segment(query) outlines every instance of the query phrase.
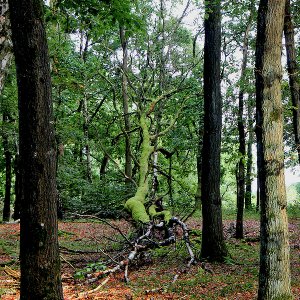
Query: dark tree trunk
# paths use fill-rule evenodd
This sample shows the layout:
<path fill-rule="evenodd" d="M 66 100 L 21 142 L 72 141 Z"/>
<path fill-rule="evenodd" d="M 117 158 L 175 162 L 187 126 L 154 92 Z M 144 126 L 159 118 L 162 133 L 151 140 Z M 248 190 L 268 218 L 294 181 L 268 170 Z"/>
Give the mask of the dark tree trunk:
<path fill-rule="evenodd" d="M 244 114 L 244 88 L 240 86 L 239 97 L 238 122 L 239 144 L 239 152 L 240 158 L 237 167 L 237 207 L 236 230 L 236 238 L 242 239 L 244 235 L 243 230 L 243 220 L 245 197 L 245 169 L 246 147 L 246 140 Z M 253 12 L 251 6 L 251 11 L 244 35 L 243 44 L 243 53 L 241 71 L 240 80 L 243 87 L 243 80 L 245 80 L 245 75 L 248 58 L 248 47 L 249 33 L 251 28 L 253 17 Z"/>
<path fill-rule="evenodd" d="M 210 2 L 206 2 L 206 9 L 208 16 L 205 20 L 204 71 L 204 131 L 202 157 L 202 206 L 203 222 L 202 241 L 201 256 L 212 261 L 223 261 L 228 254 L 223 235 L 222 216 L 220 189 L 220 160 L 221 138 L 222 116 L 222 103 L 220 85 L 220 68 L 221 46 L 221 22 L 220 1 Z"/>
<path fill-rule="evenodd" d="M 174 202 L 173 194 L 172 179 L 172 156 L 170 156 L 169 159 L 169 164 L 168 177 L 167 181 L 168 183 L 168 187 L 169 201 L 170 205 L 172 208 L 172 212 L 173 214 L 175 209 Z"/>
<path fill-rule="evenodd" d="M 82 125 L 83 133 L 83 144 L 80 151 L 81 161 L 85 167 L 85 171 L 84 172 L 86 180 L 90 183 L 92 182 L 92 177 L 91 158 L 89 136 L 89 123 L 90 119 L 88 105 L 88 99 L 85 87 L 83 93 L 83 98 L 81 99 L 80 104 L 78 110 L 82 113 L 83 121 L 83 127 Z M 88 55 L 89 37 L 82 28 L 80 34 L 81 38 L 80 39 L 80 57 L 83 64 L 86 64 L 87 56 Z M 82 159 L 84 154 L 87 160 Z M 82 26 L 86 25 L 82 21 Z M 86 81 L 86 77 L 84 77 L 84 81 Z M 86 86 L 87 82 L 83 85 Z"/>
<path fill-rule="evenodd" d="M 20 165 L 19 158 L 19 154 L 16 154 L 14 162 L 15 183 L 15 187 L 14 185 L 15 191 L 15 199 L 14 206 L 13 219 L 16 220 L 20 219 L 21 201 L 21 189 L 20 182 L 21 182 L 19 166 Z"/>
<path fill-rule="evenodd" d="M 287 63 L 289 79 L 289 83 L 290 87 L 293 110 L 293 125 L 295 138 L 296 150 L 297 150 L 299 163 L 300 163 L 300 93 L 299 72 L 299 68 L 297 62 L 296 50 L 295 46 L 294 27 L 292 19 L 291 10 L 290 0 L 286 0 L 285 10 L 284 29 L 285 40 L 287 59 Z"/>
<path fill-rule="evenodd" d="M 247 151 L 247 155 L 246 176 L 246 183 L 245 204 L 245 209 L 249 211 L 252 207 L 252 172 L 253 156 L 252 149 L 254 137 L 253 127 L 254 123 L 253 118 L 253 110 L 251 102 L 248 105 L 248 132 Z"/>
<path fill-rule="evenodd" d="M 4 200 L 3 217 L 3 221 L 7 221 L 7 223 L 10 219 L 11 209 L 10 210 L 11 200 L 11 187 L 12 167 L 12 163 L 11 165 L 12 159 L 12 154 L 9 148 L 8 134 L 6 133 L 4 128 L 3 137 L 3 144 L 5 160 L 5 172 L 6 176 L 5 185 L 5 195 Z M 8 121 L 8 115 L 4 112 L 3 119 L 3 124 L 7 123 Z"/>
<path fill-rule="evenodd" d="M 196 161 L 197 165 L 197 188 L 195 196 L 195 209 L 201 209 L 201 185 L 202 179 L 201 181 L 202 175 L 202 158 L 203 138 L 203 119 L 200 115 L 200 120 L 199 125 L 200 129 L 198 131 L 198 144 Z"/>
<path fill-rule="evenodd" d="M 57 207 L 56 170 L 56 149 L 52 115 L 51 83 L 47 43 L 43 19 L 43 1 L 31 0 L 9 0 L 12 32 L 17 73 L 19 101 L 19 128 L 21 187 L 22 194 L 21 203 L 20 248 L 20 264 L 21 272 L 20 295 L 21 300 L 49 299 L 54 300 L 63 299 L 60 271 L 60 262 L 57 230 Z"/>
<path fill-rule="evenodd" d="M 256 113 L 258 153 L 261 159 L 259 167 L 261 221 L 260 234 L 261 238 L 258 300 L 285 299 L 293 299 L 291 292 L 288 232 L 288 223 L 286 211 L 286 196 L 284 176 L 283 126 L 283 112 L 281 96 L 281 81 L 282 75 L 281 58 L 282 36 L 283 31 L 285 2 L 280 0 L 261 0 L 259 5 L 257 29 L 256 56 Z"/>
<path fill-rule="evenodd" d="M 109 156 L 106 154 L 105 153 L 101 163 L 100 170 L 100 179 L 103 179 L 106 173 L 106 170 L 109 159 Z"/>

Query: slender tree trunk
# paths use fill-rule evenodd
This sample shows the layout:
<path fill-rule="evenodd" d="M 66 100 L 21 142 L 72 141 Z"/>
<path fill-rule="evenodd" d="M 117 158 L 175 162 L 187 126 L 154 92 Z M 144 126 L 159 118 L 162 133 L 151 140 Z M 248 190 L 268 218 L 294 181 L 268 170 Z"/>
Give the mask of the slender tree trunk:
<path fill-rule="evenodd" d="M 220 189 L 220 161 L 221 139 L 222 115 L 222 104 L 220 84 L 220 69 L 221 47 L 221 6 L 219 1 L 213 2 L 206 2 L 206 11 L 208 15 L 204 22 L 205 32 L 204 59 L 204 131 L 202 157 L 202 208 L 203 222 L 202 241 L 201 256 L 212 261 L 223 261 L 228 254 L 223 235 L 222 216 Z"/>
<path fill-rule="evenodd" d="M 289 83 L 290 87 L 293 110 L 293 125 L 295 138 L 296 150 L 297 150 L 299 163 L 300 163 L 300 92 L 299 71 L 299 67 L 297 63 L 297 58 L 296 54 L 295 41 L 294 27 L 292 18 L 290 0 L 286 0 L 285 11 L 284 28 L 285 42 L 287 58 L 287 63 L 289 79 Z"/>
<path fill-rule="evenodd" d="M 46 299 L 57 300 L 63 299 L 60 271 L 60 261 L 58 243 L 56 174 L 56 151 L 55 138 L 52 117 L 52 104 L 50 70 L 46 36 L 43 18 L 43 1 L 31 0 L 9 0 L 12 29 L 12 34 L 17 71 L 19 102 L 19 126 L 21 189 L 22 193 L 21 206 L 20 251 L 20 265 L 21 271 L 20 300 Z"/>
<path fill-rule="evenodd" d="M 20 182 L 21 184 L 20 171 L 20 166 L 19 152 L 18 150 L 16 156 L 15 154 L 14 164 L 15 182 L 14 191 L 15 189 L 15 197 L 14 208 L 13 219 L 16 220 L 20 219 L 21 203 L 21 197 L 22 197 L 21 193 L 21 189 Z"/>
<path fill-rule="evenodd" d="M 86 177 L 87 181 L 91 183 L 92 181 L 91 159 L 91 158 L 89 142 L 89 117 L 88 106 L 87 97 L 86 93 L 84 93 L 83 106 L 83 115 L 84 121 L 83 125 L 84 139 L 84 153 L 86 157 L 85 165 L 86 171 Z"/>
<path fill-rule="evenodd" d="M 237 207 L 236 230 L 236 238 L 242 239 L 244 235 L 243 230 L 243 216 L 244 212 L 245 192 L 245 169 L 246 147 L 246 138 L 244 120 L 244 88 L 240 86 L 239 97 L 238 123 L 239 143 L 239 152 L 240 158 L 237 167 Z M 249 18 L 244 35 L 243 44 L 243 53 L 241 71 L 240 81 L 242 86 L 244 85 L 243 80 L 245 80 L 245 74 L 247 65 L 248 57 L 248 46 L 249 34 L 252 24 L 253 16 L 252 7 Z"/>
<path fill-rule="evenodd" d="M 203 129 L 199 129 L 198 136 L 198 145 L 196 162 L 197 164 L 197 190 L 195 196 L 195 209 L 201 209 L 201 189 L 202 179 L 201 181 L 202 175 L 202 158 L 203 138 Z M 201 119 L 199 123 L 200 125 L 198 126 L 202 126 L 203 121 L 201 117 Z"/>
<path fill-rule="evenodd" d="M 285 1 L 277 0 L 261 0 L 258 13 L 256 53 L 256 101 L 257 113 L 256 117 L 257 129 L 258 154 L 261 158 L 259 169 L 261 219 L 261 238 L 258 300 L 292 299 L 290 280 L 290 268 L 288 234 L 288 223 L 286 211 L 286 194 L 284 176 L 283 126 L 283 111 L 281 97 L 281 80 L 282 76 L 281 57 L 282 38 L 284 18 Z"/>
<path fill-rule="evenodd" d="M 101 162 L 100 171 L 100 179 L 103 179 L 106 173 L 106 168 L 109 160 L 109 156 L 106 154 L 104 154 L 104 155 Z"/>
<path fill-rule="evenodd" d="M 248 108 L 248 132 L 247 151 L 247 155 L 246 176 L 246 183 L 245 204 L 245 209 L 249 211 L 252 207 L 252 169 L 253 159 L 252 148 L 254 139 L 253 124 L 254 126 L 253 115 L 253 111 L 251 101 L 249 101 Z"/>
<path fill-rule="evenodd" d="M 256 211 L 257 213 L 260 209 L 260 192 L 261 194 L 260 185 L 260 177 L 259 172 L 258 170 L 257 181 L 257 185 L 256 200 Z M 260 155 L 258 154 L 258 150 L 259 148 L 257 144 L 257 155 Z M 257 166 L 259 166 L 259 162 L 257 158 Z"/>
<path fill-rule="evenodd" d="M 123 110 L 125 126 L 125 173 L 126 177 L 125 182 L 127 184 L 131 184 L 132 172 L 131 146 L 131 142 L 130 133 L 131 127 L 129 115 L 128 91 L 128 82 L 127 78 L 128 74 L 128 50 L 127 48 L 128 40 L 126 37 L 126 33 L 125 29 L 122 25 L 120 28 L 120 39 L 123 52 L 122 73 L 122 90 L 123 106 Z"/>
<path fill-rule="evenodd" d="M 160 0 L 159 23 L 159 36 L 161 40 L 157 41 L 159 49 L 159 56 L 158 60 L 159 70 L 159 94 L 162 94 L 164 92 L 166 80 L 166 58 L 164 52 L 165 47 L 166 43 L 165 20 L 165 15 L 166 9 L 165 4 L 165 0 Z M 154 199 L 157 192 L 159 187 L 158 174 L 158 163 L 159 153 L 160 152 L 156 151 L 158 144 L 158 138 L 154 142 L 154 146 L 155 150 L 153 154 L 153 172 L 152 185 L 152 189 L 151 194 Z M 164 106 L 163 102 L 159 102 L 156 109 L 154 117 L 155 121 L 155 129 L 156 133 L 161 132 L 161 125 L 163 106 Z"/>
<path fill-rule="evenodd" d="M 83 97 L 81 101 L 81 105 L 80 106 L 83 118 L 83 137 L 84 135 L 83 142 L 83 148 L 81 153 L 82 161 L 83 163 L 83 154 L 85 155 L 86 159 L 84 163 L 85 167 L 85 176 L 87 181 L 91 183 L 92 181 L 92 177 L 91 158 L 89 142 L 89 119 L 88 100 L 86 92 L 86 87 L 89 83 L 85 82 Z M 88 52 L 88 48 L 89 40 L 88 35 L 84 33 L 84 30 L 82 30 L 81 33 L 80 54 L 83 64 L 85 64 L 87 59 Z M 84 81 L 86 81 L 86 77 L 84 77 Z"/>
<path fill-rule="evenodd" d="M 173 194 L 172 177 L 172 156 L 170 156 L 169 158 L 169 162 L 168 179 L 168 192 L 170 201 L 169 202 L 172 208 L 172 212 L 173 214 L 175 210 Z"/>
<path fill-rule="evenodd" d="M 8 134 L 6 133 L 4 128 L 3 137 L 3 144 L 5 160 L 5 168 L 6 172 L 5 189 L 4 206 L 3 211 L 3 221 L 8 221 L 10 220 L 11 208 L 10 210 L 11 202 L 11 187 L 12 167 L 12 155 L 9 146 Z M 3 122 L 4 124 L 8 122 L 8 116 L 5 112 L 3 118 Z"/>

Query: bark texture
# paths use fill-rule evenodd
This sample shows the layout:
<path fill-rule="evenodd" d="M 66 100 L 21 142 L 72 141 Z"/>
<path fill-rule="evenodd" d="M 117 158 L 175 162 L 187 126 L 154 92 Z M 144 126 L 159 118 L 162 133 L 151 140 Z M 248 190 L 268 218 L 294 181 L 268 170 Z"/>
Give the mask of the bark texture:
<path fill-rule="evenodd" d="M 284 28 L 285 42 L 287 58 L 287 63 L 290 89 L 291 93 L 293 117 L 293 126 L 295 138 L 295 142 L 296 148 L 298 155 L 298 160 L 300 164 L 300 90 L 299 71 L 299 67 L 297 63 L 297 58 L 296 54 L 295 41 L 294 26 L 292 18 L 290 0 L 286 0 L 285 11 Z"/>
<path fill-rule="evenodd" d="M 281 99 L 281 79 L 282 75 L 281 58 L 281 52 L 285 2 L 280 0 L 261 0 L 258 13 L 256 53 L 256 83 L 257 129 L 258 155 L 260 159 L 259 170 L 260 192 L 261 222 L 261 238 L 259 283 L 258 300 L 292 299 L 290 284 L 290 269 L 288 235 L 288 224 L 286 210 L 286 195 L 284 177 L 283 127 L 283 111 Z"/>
<path fill-rule="evenodd" d="M 210 1 L 206 3 L 206 9 L 208 16 L 205 20 L 204 71 L 204 131 L 202 155 L 202 207 L 203 221 L 202 242 L 201 257 L 215 261 L 222 261 L 227 255 L 227 251 L 223 235 L 222 217 L 220 187 L 220 160 L 221 138 L 222 116 L 222 103 L 220 85 L 220 68 L 221 46 L 221 24 L 220 1 Z"/>
<path fill-rule="evenodd" d="M 31 0 L 9 0 L 11 18 L 12 34 L 17 72 L 19 100 L 19 123 L 21 190 L 22 194 L 21 201 L 20 257 L 21 271 L 20 300 L 63 299 L 62 288 L 60 276 L 60 263 L 57 234 L 57 208 L 56 171 L 56 149 L 52 115 L 51 82 L 47 44 L 43 19 L 43 1 Z"/>

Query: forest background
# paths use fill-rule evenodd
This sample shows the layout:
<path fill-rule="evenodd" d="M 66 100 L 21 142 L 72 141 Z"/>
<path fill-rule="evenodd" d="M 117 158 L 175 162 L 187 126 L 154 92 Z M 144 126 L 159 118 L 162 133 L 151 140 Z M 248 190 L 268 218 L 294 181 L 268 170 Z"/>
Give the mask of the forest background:
<path fill-rule="evenodd" d="M 103 218 L 120 218 L 127 215 L 123 204 L 135 194 L 141 163 L 139 159 L 145 137 L 145 127 L 151 135 L 155 150 L 146 173 L 151 177 L 151 197 L 162 197 L 164 206 L 185 220 L 200 208 L 201 188 L 201 153 L 203 129 L 203 21 L 206 17 L 202 3 L 164 1 L 136 3 L 127 2 L 108 4 L 91 0 L 84 3 L 73 1 L 50 2 L 46 8 L 47 29 L 52 77 L 56 139 L 58 147 L 57 168 L 59 215 L 67 217 L 75 213 L 93 215 Z M 245 205 L 248 211 L 258 209 L 259 199 L 251 189 L 255 173 L 253 152 L 255 148 L 254 119 L 255 113 L 254 59 L 256 7 L 255 1 L 241 1 L 237 5 L 223 0 L 222 47 L 222 62 L 221 69 L 223 104 L 222 155 L 221 164 L 221 190 L 223 207 L 235 210 L 240 181 L 239 167 L 243 166 L 245 173 Z M 14 204 L 14 218 L 18 219 L 18 138 L 17 134 L 18 118 L 15 71 L 12 66 L 6 76 L 5 85 L 1 96 L 3 153 L 2 167 L 4 212 Z M 282 84 L 284 102 L 286 167 L 295 168 L 299 158 L 294 140 L 292 113 L 295 109 L 290 100 L 287 72 Z M 299 209 L 299 183 L 288 187 L 288 198 L 289 210 L 295 215 Z M 242 154 L 240 128 L 244 129 L 246 151 Z M 139 116 L 142 110 L 150 120 L 146 127 Z M 297 5 L 296 0 L 292 5 L 293 12 L 297 15 Z M 296 42 L 298 37 L 297 17 L 295 18 Z M 11 193 L 12 182 L 16 193 Z M 194 17 L 196 11 L 200 19 Z"/>
<path fill-rule="evenodd" d="M 137 117 L 137 108 L 155 99 L 163 98 L 153 118 L 150 130 L 165 129 L 175 120 L 172 128 L 157 140 L 158 145 L 167 152 L 157 154 L 155 171 L 159 173 L 159 193 L 164 196 L 164 203 L 179 212 L 184 208 L 184 214 L 194 210 L 197 201 L 198 177 L 197 162 L 203 127 L 202 63 L 204 38 L 203 31 L 204 8 L 202 3 L 171 1 L 163 4 L 151 1 L 135 6 L 129 3 L 116 4 L 111 11 L 105 6 L 94 3 L 79 4 L 73 1 L 61 1 L 58 9 L 54 3 L 48 3 L 46 14 L 52 73 L 55 124 L 58 149 L 58 186 L 62 210 L 106 214 L 116 216 L 122 214 L 124 201 L 134 194 L 135 186 L 127 177 L 134 179 L 137 174 L 140 139 Z M 234 207 L 236 200 L 236 175 L 238 162 L 241 157 L 239 150 L 238 119 L 239 92 L 243 91 L 244 103 L 243 120 L 248 151 L 244 158 L 245 167 L 249 162 L 247 181 L 252 183 L 251 197 L 252 206 L 256 206 L 255 198 L 256 186 L 254 116 L 254 48 L 255 44 L 256 8 L 253 1 L 241 1 L 235 4 L 223 1 L 222 40 L 222 83 L 223 105 L 222 154 L 222 177 L 221 192 L 224 207 Z M 2 125 L 2 163 L 0 195 L 5 199 L 6 171 L 9 165 L 14 166 L 11 176 L 12 184 L 16 183 L 18 148 L 18 116 L 15 71 L 11 63 L 1 97 Z M 292 122 L 292 111 L 287 72 L 282 83 L 285 121 L 285 142 L 288 190 L 288 201 L 291 205 L 299 203 L 299 177 Z M 247 64 L 242 77 L 241 72 L 245 35 L 247 35 Z M 126 174 L 126 164 L 129 160 L 132 174 Z M 297 17 L 295 23 L 296 43 L 298 39 Z M 15 194 L 13 190 L 9 197 L 14 204 Z M 297 3 L 291 3 L 296 17 Z"/>

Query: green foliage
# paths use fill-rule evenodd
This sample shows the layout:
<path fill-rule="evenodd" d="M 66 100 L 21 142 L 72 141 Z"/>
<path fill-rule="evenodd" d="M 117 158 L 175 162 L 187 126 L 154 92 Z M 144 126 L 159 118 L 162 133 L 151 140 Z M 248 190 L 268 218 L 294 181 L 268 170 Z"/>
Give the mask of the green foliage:
<path fill-rule="evenodd" d="M 86 275 L 91 273 L 94 272 L 98 272 L 103 271 L 107 269 L 107 267 L 104 263 L 100 261 L 101 262 L 96 262 L 90 263 L 84 268 L 76 271 L 74 274 L 74 279 L 80 280 L 85 279 Z"/>

